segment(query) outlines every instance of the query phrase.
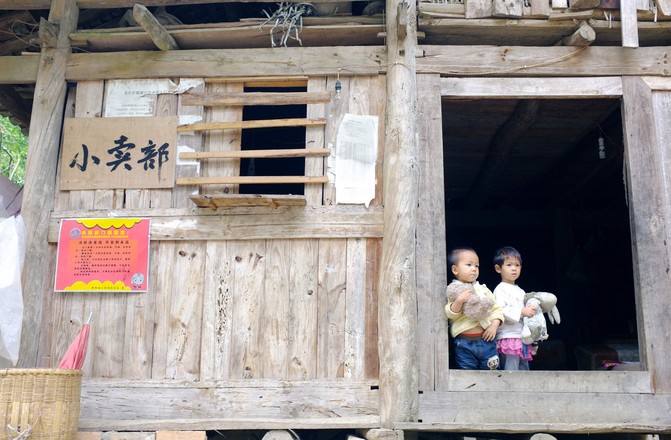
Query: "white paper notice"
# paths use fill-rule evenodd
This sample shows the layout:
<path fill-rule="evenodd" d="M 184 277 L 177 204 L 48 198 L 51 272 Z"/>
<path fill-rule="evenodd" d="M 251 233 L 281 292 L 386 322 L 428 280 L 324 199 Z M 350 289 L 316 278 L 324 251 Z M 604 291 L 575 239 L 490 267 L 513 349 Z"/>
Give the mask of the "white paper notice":
<path fill-rule="evenodd" d="M 154 108 L 157 94 L 180 94 L 203 83 L 203 79 L 199 78 L 185 78 L 180 80 L 180 84 L 178 85 L 168 79 L 111 80 L 106 81 L 105 104 L 104 117 L 124 117 L 147 116 L 154 116 Z"/>
<path fill-rule="evenodd" d="M 378 132 L 378 116 L 345 114 L 337 130 L 335 153 L 336 157 L 335 170 L 336 204 L 365 204 L 367 208 L 369 203 L 375 196 L 375 168 L 377 156 Z"/>

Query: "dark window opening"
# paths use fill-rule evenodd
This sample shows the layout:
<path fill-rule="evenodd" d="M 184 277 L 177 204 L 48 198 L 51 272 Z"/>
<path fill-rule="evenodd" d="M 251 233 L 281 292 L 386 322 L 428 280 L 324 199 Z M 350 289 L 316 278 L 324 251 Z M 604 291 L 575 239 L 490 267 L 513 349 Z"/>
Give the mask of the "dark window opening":
<path fill-rule="evenodd" d="M 548 323 L 549 340 L 539 343 L 539 351 L 530 367 L 537 370 L 569 370 L 640 369 L 636 317 L 629 215 L 623 169 L 623 135 L 619 100 L 607 99 L 573 100 L 541 100 L 532 122 L 509 140 L 511 124 L 521 124 L 510 117 L 525 101 L 503 100 L 443 101 L 443 130 L 447 249 L 468 245 L 478 251 L 480 262 L 480 281 L 493 290 L 500 281 L 492 261 L 495 250 L 508 245 L 519 249 L 523 260 L 523 269 L 517 284 L 526 291 L 547 291 L 556 294 L 562 321 L 559 325 Z M 452 355 L 450 368 L 457 368 Z M 448 267 L 448 279 L 453 279 Z M 490 166 L 485 164 L 489 154 Z"/>
<path fill-rule="evenodd" d="M 306 127 L 300 127 L 288 127 L 266 128 L 243 129 L 241 137 L 241 150 L 290 149 L 305 149 Z M 240 171 L 240 176 L 303 176 L 305 172 L 305 158 L 245 158 L 241 160 Z M 307 110 L 307 105 L 284 105 L 280 106 L 247 106 L 243 108 L 243 120 L 254 120 L 306 118 Z M 289 184 L 248 184 L 240 185 L 239 194 L 281 194 L 304 195 L 304 183 L 291 183 Z M 244 92 L 306 92 L 306 87 L 276 88 L 256 88 L 246 87 Z"/>

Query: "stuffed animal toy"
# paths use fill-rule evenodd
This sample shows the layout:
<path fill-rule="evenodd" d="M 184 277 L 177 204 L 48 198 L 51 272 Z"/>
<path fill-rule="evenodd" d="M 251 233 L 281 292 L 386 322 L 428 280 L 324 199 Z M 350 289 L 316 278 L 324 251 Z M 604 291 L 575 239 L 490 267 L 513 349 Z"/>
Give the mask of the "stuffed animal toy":
<path fill-rule="evenodd" d="M 544 315 L 546 312 L 551 324 L 560 323 L 560 316 L 557 306 L 556 308 L 557 299 L 554 294 L 547 292 L 530 292 L 525 295 L 525 305 L 531 304 L 537 307 L 535 315 L 531 317 L 524 317 L 523 320 L 522 340 L 524 344 L 530 345 L 540 341 L 548 339 L 547 326 Z"/>
<path fill-rule="evenodd" d="M 449 302 L 455 301 L 459 295 L 465 290 L 471 290 L 474 292 L 463 305 L 462 312 L 468 318 L 478 322 L 483 328 L 487 328 L 492 323 L 489 319 L 495 301 L 484 294 L 488 287 L 477 282 L 471 283 L 465 283 L 454 279 L 447 287 L 447 298 Z"/>

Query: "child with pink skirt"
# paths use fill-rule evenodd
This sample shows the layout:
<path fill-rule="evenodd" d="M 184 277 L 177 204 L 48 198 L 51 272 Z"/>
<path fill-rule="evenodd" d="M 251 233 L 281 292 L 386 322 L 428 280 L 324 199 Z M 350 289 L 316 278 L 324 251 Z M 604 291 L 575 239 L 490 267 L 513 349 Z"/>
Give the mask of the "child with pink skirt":
<path fill-rule="evenodd" d="M 498 305 L 502 308 L 505 320 L 503 324 L 497 329 L 497 348 L 504 370 L 529 370 L 529 363 L 532 359 L 532 347 L 522 342 L 523 317 L 532 317 L 535 313 L 536 307 L 530 305 L 525 307 L 524 301 L 525 291 L 515 284 L 521 273 L 522 258 L 520 254 L 515 248 L 507 246 L 496 251 L 494 258 L 495 271 L 500 274 L 502 280 L 495 289 L 493 293 Z"/>

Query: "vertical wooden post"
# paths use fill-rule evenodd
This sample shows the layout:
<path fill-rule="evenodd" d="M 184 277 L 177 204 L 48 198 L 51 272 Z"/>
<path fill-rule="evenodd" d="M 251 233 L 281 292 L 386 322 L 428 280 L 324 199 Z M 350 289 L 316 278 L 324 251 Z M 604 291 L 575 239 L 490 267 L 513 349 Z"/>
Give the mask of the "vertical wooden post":
<path fill-rule="evenodd" d="M 620 1 L 620 10 L 622 33 L 622 46 L 625 47 L 635 48 L 639 47 L 638 29 L 637 22 L 637 12 L 635 3 L 632 1 Z"/>
<path fill-rule="evenodd" d="M 27 228 L 26 256 L 22 279 L 24 310 L 21 344 L 18 367 L 34 367 L 36 363 L 39 339 L 39 331 L 42 312 L 42 294 L 45 284 L 53 283 L 52 279 L 45 279 L 48 250 L 47 234 L 50 216 L 54 202 L 55 180 L 67 83 L 65 79 L 66 61 L 70 49 L 69 34 L 76 29 L 79 11 L 75 0 L 52 0 L 49 21 L 53 23 L 60 23 L 56 47 L 43 47 L 40 60 L 32 109 L 22 212 Z"/>
<path fill-rule="evenodd" d="M 415 75 L 416 32 L 416 9 L 415 2 L 404 3 L 397 0 L 387 0 L 387 45 L 389 66 L 387 76 L 386 132 L 383 171 L 383 198 L 385 207 L 382 252 L 380 267 L 379 302 L 380 401 L 380 420 L 382 428 L 391 429 L 395 421 L 415 421 L 418 404 L 417 300 L 415 265 L 415 234 L 418 199 L 419 167 L 417 121 L 417 87 Z M 398 23 L 406 23 L 405 37 L 399 38 Z M 398 18 L 398 14 L 407 14 L 407 20 Z"/>
<path fill-rule="evenodd" d="M 671 81 L 665 78 L 661 88 L 653 90 L 642 77 L 622 77 L 623 101 L 623 124 L 625 139 L 625 156 L 633 254 L 639 344 L 642 360 L 651 375 L 654 393 L 669 394 L 671 390 L 671 364 L 670 360 L 671 344 L 669 337 L 671 326 L 668 321 L 671 299 L 667 289 L 671 283 L 671 252 L 667 243 L 671 240 L 671 195 L 666 189 L 671 182 L 667 172 L 671 163 L 671 156 L 668 147 L 671 136 L 668 120 L 671 115 Z"/>

